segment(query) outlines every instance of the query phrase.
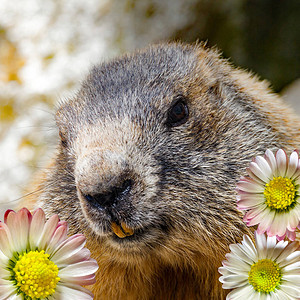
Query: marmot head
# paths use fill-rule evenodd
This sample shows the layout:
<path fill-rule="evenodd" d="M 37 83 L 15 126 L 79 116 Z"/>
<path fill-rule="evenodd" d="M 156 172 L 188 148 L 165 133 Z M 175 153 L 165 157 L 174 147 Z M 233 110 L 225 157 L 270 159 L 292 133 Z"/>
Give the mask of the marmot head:
<path fill-rule="evenodd" d="M 109 249 L 111 253 L 122 253 L 123 258 L 153 255 L 186 257 L 198 253 L 213 257 L 218 252 L 228 250 L 228 245 L 237 241 L 248 231 L 242 220 L 242 214 L 237 210 L 234 190 L 236 182 L 252 157 L 274 146 L 279 146 L 277 134 L 262 110 L 256 103 L 256 98 L 247 91 L 247 85 L 263 86 L 258 81 L 240 71 L 234 69 L 214 51 L 201 46 L 190 46 L 172 43 L 154 46 L 94 67 L 82 85 L 81 89 L 74 98 L 61 104 L 56 116 L 61 140 L 54 166 L 48 175 L 48 186 L 43 196 L 45 209 L 57 213 L 68 220 L 73 231 L 82 231 L 96 243 Z M 241 86 L 238 78 L 245 76 L 245 86 Z"/>

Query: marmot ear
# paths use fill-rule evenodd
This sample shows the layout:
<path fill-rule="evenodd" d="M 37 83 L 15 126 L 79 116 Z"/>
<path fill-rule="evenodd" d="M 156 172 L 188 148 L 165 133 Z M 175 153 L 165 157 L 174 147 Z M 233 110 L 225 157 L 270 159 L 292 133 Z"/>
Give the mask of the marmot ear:
<path fill-rule="evenodd" d="M 74 120 L 74 116 L 72 112 L 73 108 L 69 105 L 67 104 L 63 104 L 58 108 L 55 115 L 55 119 L 57 127 L 58 127 L 61 144 L 63 147 L 67 147 L 68 143 L 68 141 L 70 138 L 72 128 L 71 127 L 67 125 L 71 124 L 69 120 Z"/>

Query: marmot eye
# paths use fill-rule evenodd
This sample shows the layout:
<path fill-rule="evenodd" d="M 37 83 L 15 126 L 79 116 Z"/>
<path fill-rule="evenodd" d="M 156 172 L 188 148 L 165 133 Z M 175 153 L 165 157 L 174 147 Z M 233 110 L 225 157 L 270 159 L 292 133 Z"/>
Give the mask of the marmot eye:
<path fill-rule="evenodd" d="M 167 125 L 173 127 L 178 126 L 186 122 L 186 121 L 188 117 L 188 108 L 186 103 L 183 97 L 180 97 L 173 105 L 168 112 Z"/>

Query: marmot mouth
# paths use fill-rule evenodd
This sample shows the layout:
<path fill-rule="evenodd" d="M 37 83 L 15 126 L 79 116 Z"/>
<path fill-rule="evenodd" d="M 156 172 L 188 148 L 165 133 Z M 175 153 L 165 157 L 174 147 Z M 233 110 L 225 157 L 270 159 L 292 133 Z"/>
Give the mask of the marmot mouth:
<path fill-rule="evenodd" d="M 117 243 L 134 242 L 138 242 L 142 240 L 149 228 L 145 229 L 146 228 L 142 228 L 136 229 L 134 230 L 130 228 L 129 231 L 128 230 L 126 234 L 124 228 L 124 224 L 122 228 L 122 226 L 115 223 L 112 223 L 111 228 L 112 226 L 113 237 L 112 235 L 113 240 L 119 242 Z"/>
<path fill-rule="evenodd" d="M 111 228 L 115 235 L 119 237 L 119 238 L 123 238 L 128 237 L 134 235 L 134 229 L 133 229 L 129 227 L 123 222 L 120 223 L 120 224 L 117 222 L 112 222 L 111 224 Z"/>
<path fill-rule="evenodd" d="M 161 240 L 168 235 L 169 229 L 166 225 L 158 224 L 154 225 L 154 224 L 134 229 L 129 227 L 123 223 L 111 222 L 112 237 L 113 241 L 114 241 L 120 244 L 132 243 L 136 242 L 141 243 L 149 244 L 149 242 L 153 241 L 157 241 L 158 237 Z"/>

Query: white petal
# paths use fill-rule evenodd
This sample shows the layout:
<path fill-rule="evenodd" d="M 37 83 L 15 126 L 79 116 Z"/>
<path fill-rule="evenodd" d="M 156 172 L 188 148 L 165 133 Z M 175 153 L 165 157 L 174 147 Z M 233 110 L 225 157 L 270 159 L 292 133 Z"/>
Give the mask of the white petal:
<path fill-rule="evenodd" d="M 249 167 L 251 172 L 257 177 L 265 183 L 269 182 L 272 178 L 272 174 L 270 171 L 269 174 L 264 173 L 261 169 L 256 162 L 251 162 Z"/>
<path fill-rule="evenodd" d="M 9 261 L 10 258 L 11 260 L 11 256 L 7 257 L 9 256 L 6 256 L 0 249 L 0 273 L 1 275 L 1 270 L 5 269 L 7 265 L 7 264 Z M 1 235 L 1 231 L 0 233 Z"/>
<path fill-rule="evenodd" d="M 268 236 L 267 239 L 267 246 L 268 250 L 274 248 L 276 245 L 276 237 L 274 236 L 272 237 Z"/>
<path fill-rule="evenodd" d="M 253 257 L 257 257 L 257 250 L 251 239 L 250 239 L 248 235 L 244 235 L 243 238 L 243 239 L 242 243 L 245 248 L 245 251 L 249 252 L 252 258 Z"/>
<path fill-rule="evenodd" d="M 293 285 L 299 286 L 300 288 L 300 273 L 298 270 L 298 275 L 290 274 L 283 274 L 282 276 L 282 280 L 286 281 L 292 284 Z"/>
<path fill-rule="evenodd" d="M 218 272 L 222 275 L 226 277 L 227 276 L 235 274 L 236 274 L 241 270 L 234 268 L 236 269 L 232 268 L 231 269 L 231 264 L 229 267 L 227 266 L 220 267 L 218 268 Z"/>
<path fill-rule="evenodd" d="M 235 265 L 235 264 L 230 263 L 226 260 L 222 262 L 223 267 L 219 267 L 218 272 L 225 276 L 229 275 L 238 274 L 243 274 L 247 275 L 249 273 L 250 267 L 250 266 L 245 269 L 241 269 L 240 266 Z"/>
<path fill-rule="evenodd" d="M 11 272 L 7 269 L 7 264 L 5 267 L 0 269 L 0 285 L 11 283 L 10 280 L 11 276 Z"/>
<path fill-rule="evenodd" d="M 288 242 L 286 241 L 279 241 L 276 245 L 274 249 L 273 248 L 273 252 L 270 251 L 268 255 L 270 259 L 275 261 L 277 258 L 284 250 L 288 244 Z"/>
<path fill-rule="evenodd" d="M 293 179 L 298 178 L 300 175 L 300 160 L 299 158 L 297 169 L 293 176 Z"/>
<path fill-rule="evenodd" d="M 254 293 L 256 294 L 255 290 L 249 284 L 242 287 L 240 287 L 235 289 L 228 294 L 226 299 L 231 300 L 236 300 L 249 299 Z"/>
<path fill-rule="evenodd" d="M 244 261 L 251 265 L 255 259 L 255 256 L 250 257 L 250 256 L 245 250 L 244 252 L 244 248 L 239 246 L 238 244 L 231 244 L 229 247 L 233 254 L 237 256 L 243 260 Z"/>
<path fill-rule="evenodd" d="M 11 295 L 8 299 L 9 300 L 23 300 L 23 297 L 20 295 L 15 294 Z"/>
<path fill-rule="evenodd" d="M 272 178 L 274 173 L 274 169 L 271 168 L 273 167 L 269 164 L 268 160 L 263 157 L 259 156 L 257 156 L 254 161 L 259 167 L 262 171 L 268 178 Z"/>
<path fill-rule="evenodd" d="M 281 290 L 287 294 L 288 295 L 292 297 L 294 297 L 299 299 L 300 297 L 300 289 L 295 287 L 290 284 L 286 283 L 282 283 L 280 286 Z"/>
<path fill-rule="evenodd" d="M 299 262 L 300 260 L 300 251 L 295 251 L 293 252 L 286 257 L 285 262 L 288 262 L 286 263 L 291 264 L 295 262 Z M 294 242 L 297 244 L 298 244 L 298 242 Z M 283 265 L 283 262 L 280 264 Z"/>
<path fill-rule="evenodd" d="M 299 270 L 300 268 L 300 261 L 296 261 L 296 262 L 286 265 L 283 269 L 286 273 L 292 272 L 296 270 Z"/>
<path fill-rule="evenodd" d="M 286 177 L 289 178 L 293 178 L 293 176 L 295 173 L 297 169 L 299 159 L 297 151 L 293 151 L 291 155 L 290 156 L 288 167 L 286 174 Z"/>
<path fill-rule="evenodd" d="M 277 164 L 277 167 L 278 175 L 284 177 L 286 173 L 287 167 L 287 156 L 284 150 L 280 149 L 276 152 L 275 156 Z"/>
<path fill-rule="evenodd" d="M 298 186 L 297 190 L 298 192 L 298 196 L 299 194 L 299 190 L 300 180 L 300 176 L 296 178 L 294 183 L 295 183 L 296 186 Z"/>
<path fill-rule="evenodd" d="M 0 300 L 6 300 L 10 299 L 10 296 L 14 296 L 12 295 L 16 294 L 16 290 L 12 284 L 8 284 L 10 285 L 0 285 L 0 289 L 1 293 L 0 296 Z"/>
<path fill-rule="evenodd" d="M 277 239 L 276 236 L 271 236 L 273 237 L 268 236 L 267 239 L 267 251 L 266 258 L 273 260 L 273 253 L 276 246 Z"/>
<path fill-rule="evenodd" d="M 273 299 L 284 300 L 296 300 L 293 298 L 291 298 L 282 291 L 283 290 L 278 289 L 274 292 L 271 292 L 272 296 L 273 294 L 277 296 L 278 297 Z"/>
<path fill-rule="evenodd" d="M 86 261 L 80 262 L 75 264 L 69 265 L 59 270 L 59 275 L 58 275 L 62 280 L 67 278 L 70 277 L 75 277 L 86 276 L 94 273 L 98 270 L 98 266 L 96 261 L 92 259 L 88 261 Z"/>
<path fill-rule="evenodd" d="M 267 300 L 268 295 L 263 293 L 261 293 L 260 292 L 259 297 L 252 298 L 256 300 L 256 299 L 259 300 L 257 299 L 262 300 Z"/>
<path fill-rule="evenodd" d="M 59 283 L 57 285 L 57 290 L 54 295 L 54 299 L 57 300 L 68 300 L 73 299 L 88 300 L 92 300 L 93 296 L 91 292 L 84 288 L 74 284 L 70 284 L 66 285 L 66 284 L 63 285 Z"/>
<path fill-rule="evenodd" d="M 225 256 L 228 262 L 229 267 L 230 266 L 234 266 L 238 269 L 242 270 L 243 271 L 250 271 L 250 265 L 245 262 L 238 257 L 235 256 L 230 253 L 228 254 L 225 255 Z"/>
<path fill-rule="evenodd" d="M 246 171 L 251 179 L 255 182 L 261 185 L 264 185 L 265 183 L 265 182 L 254 174 L 249 167 L 245 169 L 247 170 Z M 240 180 L 244 178 L 242 176 L 242 178 Z"/>
<path fill-rule="evenodd" d="M 298 277 L 300 273 L 300 268 L 297 268 L 296 266 L 296 268 L 288 270 L 286 268 L 282 268 L 282 273 L 285 275 L 297 276 Z"/>
<path fill-rule="evenodd" d="M 266 258 L 267 254 L 267 240 L 265 234 L 258 234 L 258 232 L 255 232 L 255 239 L 258 256 L 258 259 L 261 259 Z"/>
<path fill-rule="evenodd" d="M 299 244 L 295 242 L 294 243 L 290 243 L 285 249 L 284 252 L 281 253 L 276 260 L 278 264 L 279 263 L 283 262 L 287 260 L 288 260 L 289 255 L 291 255 L 299 246 Z"/>

